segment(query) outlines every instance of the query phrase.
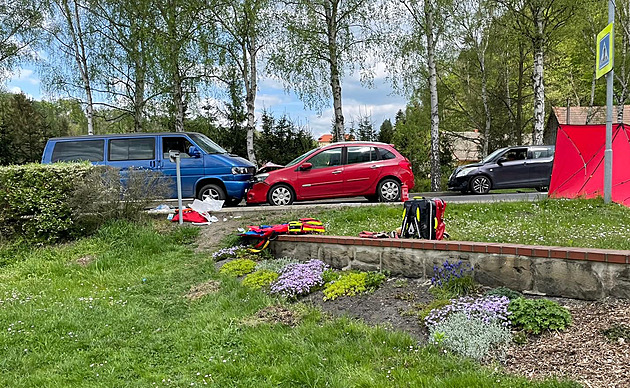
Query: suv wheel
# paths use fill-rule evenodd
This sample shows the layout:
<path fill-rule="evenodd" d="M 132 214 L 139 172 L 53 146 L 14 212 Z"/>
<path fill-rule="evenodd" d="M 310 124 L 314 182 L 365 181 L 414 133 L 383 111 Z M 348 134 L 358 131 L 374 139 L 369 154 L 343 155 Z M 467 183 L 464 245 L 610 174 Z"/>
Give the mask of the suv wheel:
<path fill-rule="evenodd" d="M 280 184 L 275 186 L 269 191 L 268 196 L 268 204 L 275 206 L 282 206 L 291 205 L 295 199 L 293 191 L 288 185 Z"/>
<path fill-rule="evenodd" d="M 486 176 L 482 175 L 478 175 L 473 178 L 470 183 L 470 189 L 473 193 L 478 194 L 484 194 L 488 193 L 491 187 L 491 183 L 490 179 Z"/>
<path fill-rule="evenodd" d="M 219 186 L 215 184 L 207 184 L 199 190 L 197 198 L 203 201 L 204 199 L 209 198 L 216 200 L 226 200 L 226 195 L 223 189 Z"/>
<path fill-rule="evenodd" d="M 377 194 L 380 202 L 395 202 L 400 200 L 401 190 L 401 185 L 398 181 L 394 179 L 388 178 L 380 182 L 377 189 Z"/>

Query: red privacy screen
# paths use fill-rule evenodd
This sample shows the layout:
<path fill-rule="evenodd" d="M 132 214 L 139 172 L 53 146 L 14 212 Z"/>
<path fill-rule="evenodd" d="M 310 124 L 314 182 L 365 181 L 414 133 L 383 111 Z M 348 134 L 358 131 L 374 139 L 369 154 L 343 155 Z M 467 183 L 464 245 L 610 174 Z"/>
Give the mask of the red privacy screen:
<path fill-rule="evenodd" d="M 565 125 L 558 128 L 554 161 L 549 191 L 549 198 L 574 198 L 578 197 L 593 198 L 599 196 L 603 197 L 604 173 L 605 125 Z M 613 152 L 612 197 L 613 201 L 630 207 L 630 127 L 626 128 L 623 124 L 614 124 L 612 148 Z"/>

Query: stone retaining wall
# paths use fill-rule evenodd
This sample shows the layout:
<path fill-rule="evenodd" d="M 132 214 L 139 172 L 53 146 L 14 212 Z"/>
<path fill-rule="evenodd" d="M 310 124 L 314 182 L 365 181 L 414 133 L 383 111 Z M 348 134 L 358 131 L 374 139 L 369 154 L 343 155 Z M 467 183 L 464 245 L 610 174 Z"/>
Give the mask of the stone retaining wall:
<path fill-rule="evenodd" d="M 441 266 L 445 260 L 453 261 L 464 260 L 474 266 L 475 280 L 481 284 L 493 287 L 504 286 L 515 290 L 547 295 L 590 300 L 595 300 L 607 297 L 630 298 L 630 251 L 538 246 L 507 244 L 399 239 L 367 239 L 351 237 L 304 235 L 283 235 L 269 245 L 275 257 L 289 256 L 302 259 L 317 258 L 338 269 L 351 269 L 377 271 L 389 271 L 393 275 L 427 279 L 433 277 L 433 266 Z"/>

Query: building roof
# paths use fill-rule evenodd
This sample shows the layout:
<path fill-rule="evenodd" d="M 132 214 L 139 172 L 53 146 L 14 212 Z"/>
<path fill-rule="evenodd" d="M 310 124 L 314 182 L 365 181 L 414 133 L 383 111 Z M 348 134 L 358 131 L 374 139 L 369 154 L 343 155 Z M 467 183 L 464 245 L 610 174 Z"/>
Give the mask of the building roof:
<path fill-rule="evenodd" d="M 583 107 L 575 106 L 577 107 L 553 107 L 552 109 L 554 114 L 560 125 L 575 125 L 598 124 L 606 124 L 606 106 Z M 630 105 L 624 105 L 623 110 L 623 123 L 630 124 Z M 619 106 L 613 106 L 613 122 L 616 123 L 619 111 Z M 587 121 L 590 113 L 590 120 Z M 567 109 L 568 111 L 568 121 L 567 118 Z"/>
<path fill-rule="evenodd" d="M 333 139 L 333 135 L 329 134 L 325 134 L 321 136 L 320 136 L 317 141 L 320 143 L 332 143 Z M 352 135 L 346 134 L 345 133 L 345 137 L 346 141 L 351 140 L 353 139 Z"/>

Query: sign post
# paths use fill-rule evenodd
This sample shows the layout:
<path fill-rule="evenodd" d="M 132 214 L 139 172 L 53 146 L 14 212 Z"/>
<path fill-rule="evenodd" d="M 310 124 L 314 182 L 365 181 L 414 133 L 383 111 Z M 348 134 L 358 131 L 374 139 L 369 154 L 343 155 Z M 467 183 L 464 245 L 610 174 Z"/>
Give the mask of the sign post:
<path fill-rule="evenodd" d="M 607 78 L 607 98 L 606 133 L 604 173 L 604 203 L 611 203 L 612 181 L 612 159 L 613 155 L 612 148 L 612 118 L 613 96 L 613 84 L 614 72 L 613 68 L 614 58 L 614 4 L 613 0 L 609 0 L 608 18 L 609 24 L 597 35 L 596 54 L 596 78 L 598 79 L 605 74 Z"/>
<path fill-rule="evenodd" d="M 183 212 L 182 203 L 181 180 L 180 156 L 180 152 L 171 150 L 169 153 L 169 160 L 176 163 L 176 173 L 177 195 L 178 199 L 179 223 L 181 226 L 183 223 Z"/>

